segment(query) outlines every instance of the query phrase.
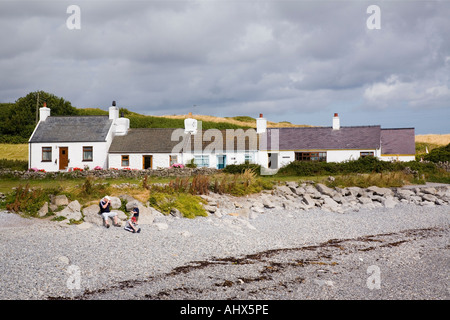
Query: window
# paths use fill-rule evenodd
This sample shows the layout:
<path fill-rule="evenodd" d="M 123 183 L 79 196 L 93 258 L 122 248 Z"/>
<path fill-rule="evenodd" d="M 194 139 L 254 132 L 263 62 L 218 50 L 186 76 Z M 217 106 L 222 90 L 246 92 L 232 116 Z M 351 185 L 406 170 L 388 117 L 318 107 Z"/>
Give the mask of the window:
<path fill-rule="evenodd" d="M 42 162 L 51 162 L 52 160 L 52 147 L 42 147 Z"/>
<path fill-rule="evenodd" d="M 194 158 L 194 162 L 197 166 L 198 167 L 209 167 L 209 155 L 195 155 Z"/>
<path fill-rule="evenodd" d="M 121 160 L 121 166 L 126 167 L 130 166 L 129 165 L 129 155 L 122 155 Z"/>
<path fill-rule="evenodd" d="M 87 146 L 83 147 L 83 161 L 93 161 L 93 147 L 91 146 Z"/>
<path fill-rule="evenodd" d="M 169 158 L 170 166 L 172 166 L 174 164 L 178 163 L 177 156 L 178 155 L 170 155 Z"/>
<path fill-rule="evenodd" d="M 245 163 L 253 163 L 253 159 L 252 154 L 245 154 Z"/>
<path fill-rule="evenodd" d="M 374 152 L 360 152 L 360 156 L 361 158 L 369 156 L 374 156 Z"/>
<path fill-rule="evenodd" d="M 322 161 L 326 162 L 326 152 L 295 152 L 295 160 L 298 161 Z"/>

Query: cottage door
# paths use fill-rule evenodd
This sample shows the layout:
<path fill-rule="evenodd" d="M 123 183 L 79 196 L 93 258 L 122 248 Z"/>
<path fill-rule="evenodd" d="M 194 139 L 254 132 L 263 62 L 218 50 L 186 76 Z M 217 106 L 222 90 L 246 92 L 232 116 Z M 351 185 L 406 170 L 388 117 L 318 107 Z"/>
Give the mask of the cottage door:
<path fill-rule="evenodd" d="M 217 158 L 217 168 L 219 169 L 223 169 L 226 165 L 226 155 L 218 155 Z"/>
<path fill-rule="evenodd" d="M 59 170 L 65 170 L 68 166 L 69 161 L 68 154 L 68 147 L 59 147 Z"/>
<path fill-rule="evenodd" d="M 143 167 L 144 171 L 146 169 L 152 169 L 152 156 L 150 155 L 145 155 L 147 156 L 143 156 Z"/>

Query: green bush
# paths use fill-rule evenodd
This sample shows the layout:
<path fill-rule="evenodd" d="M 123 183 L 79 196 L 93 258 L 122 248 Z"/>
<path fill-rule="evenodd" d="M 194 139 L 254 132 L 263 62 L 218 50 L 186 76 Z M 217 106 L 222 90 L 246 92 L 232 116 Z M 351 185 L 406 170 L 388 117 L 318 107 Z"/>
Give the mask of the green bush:
<path fill-rule="evenodd" d="M 149 199 L 150 206 L 154 207 L 161 212 L 165 214 L 170 214 L 172 208 L 178 209 L 183 215 L 183 217 L 190 218 L 194 218 L 197 216 L 207 216 L 206 212 L 202 205 L 205 201 L 203 199 L 197 196 L 187 193 L 179 193 L 173 194 L 162 192 L 153 192 Z"/>
<path fill-rule="evenodd" d="M 14 191 L 7 195 L 4 202 L 7 210 L 12 211 L 18 213 L 22 213 L 31 216 L 37 216 L 38 211 L 44 204 L 44 203 L 49 201 L 49 194 L 46 190 L 39 188 L 31 189 L 27 183 L 25 186 L 19 185 Z"/>
<path fill-rule="evenodd" d="M 261 166 L 256 164 L 244 163 L 242 164 L 235 165 L 233 164 L 231 165 L 227 165 L 223 170 L 223 172 L 231 174 L 239 174 L 244 173 L 245 170 L 249 169 L 253 169 L 254 172 L 258 174 L 260 173 Z"/>
<path fill-rule="evenodd" d="M 0 159 L 0 169 L 7 169 L 21 171 L 26 171 L 28 168 L 28 161 L 20 160 Z"/>
<path fill-rule="evenodd" d="M 424 156 L 424 160 L 434 162 L 443 162 L 450 161 L 450 142 L 448 145 L 441 147 L 433 149 L 432 151 Z"/>

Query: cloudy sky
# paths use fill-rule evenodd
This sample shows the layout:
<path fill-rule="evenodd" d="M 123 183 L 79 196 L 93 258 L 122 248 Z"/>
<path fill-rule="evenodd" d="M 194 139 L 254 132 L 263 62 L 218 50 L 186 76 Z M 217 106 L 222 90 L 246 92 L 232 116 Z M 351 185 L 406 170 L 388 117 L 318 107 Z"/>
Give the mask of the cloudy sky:
<path fill-rule="evenodd" d="M 269 121 L 289 121 L 293 123 L 331 126 L 333 113 L 339 113 L 342 125 L 381 125 L 385 127 L 416 127 L 416 134 L 450 133 L 450 1 L 377 1 L 223 0 L 110 1 L 102 0 L 80 1 L 48 0 L 44 1 L 0 0 L 0 102 L 12 102 L 32 91 L 43 90 L 64 98 L 77 107 L 98 107 L 106 110 L 114 99 L 120 107 L 147 115 L 185 114 L 189 112 L 218 116 L 248 115 L 256 118 L 261 112 Z M 77 5 L 80 10 L 79 21 L 75 11 L 67 10 L 70 5 Z M 378 5 L 379 13 L 367 10 L 370 5 Z M 72 28 L 78 21 L 80 28 Z"/>

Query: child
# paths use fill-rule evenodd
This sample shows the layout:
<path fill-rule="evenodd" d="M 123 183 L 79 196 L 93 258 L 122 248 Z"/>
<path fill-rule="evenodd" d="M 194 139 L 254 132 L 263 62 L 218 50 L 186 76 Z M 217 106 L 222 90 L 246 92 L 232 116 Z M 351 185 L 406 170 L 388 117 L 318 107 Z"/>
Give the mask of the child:
<path fill-rule="evenodd" d="M 139 209 L 136 207 L 134 207 L 132 211 L 133 215 L 131 219 L 128 220 L 124 229 L 131 232 L 136 233 L 140 233 L 141 229 L 136 225 L 139 223 L 137 223 L 139 216 Z"/>

